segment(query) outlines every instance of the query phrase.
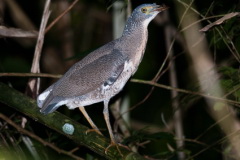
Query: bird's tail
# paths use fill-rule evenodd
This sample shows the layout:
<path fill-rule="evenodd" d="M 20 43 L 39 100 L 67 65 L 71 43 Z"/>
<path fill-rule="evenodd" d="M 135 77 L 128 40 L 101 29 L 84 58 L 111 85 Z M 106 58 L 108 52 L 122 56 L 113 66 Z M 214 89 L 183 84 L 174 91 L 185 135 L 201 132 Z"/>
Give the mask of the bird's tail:
<path fill-rule="evenodd" d="M 47 90 L 45 91 L 41 94 L 38 96 L 37 101 L 38 106 L 40 109 L 41 107 L 40 112 L 44 114 L 48 114 L 53 112 L 62 105 L 64 104 L 64 101 L 60 101 L 59 102 L 58 97 L 54 97 L 51 90 Z"/>

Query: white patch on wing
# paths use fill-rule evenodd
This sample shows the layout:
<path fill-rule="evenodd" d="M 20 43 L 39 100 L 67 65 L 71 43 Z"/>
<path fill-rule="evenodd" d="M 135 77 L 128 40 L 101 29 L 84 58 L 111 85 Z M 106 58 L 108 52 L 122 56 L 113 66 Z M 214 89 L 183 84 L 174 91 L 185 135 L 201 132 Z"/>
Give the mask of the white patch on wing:
<path fill-rule="evenodd" d="M 45 100 L 46 98 L 52 90 L 47 90 L 49 91 L 44 92 L 38 96 L 38 100 L 41 101 Z"/>
<path fill-rule="evenodd" d="M 118 81 L 117 83 L 119 84 L 115 85 L 114 90 L 118 93 L 121 89 L 122 91 L 122 89 L 128 80 L 131 76 L 134 69 L 133 62 L 131 61 L 126 61 L 124 65 L 124 69 L 121 75 L 122 76 L 124 77 L 124 80 L 116 80 Z M 121 76 L 120 79 L 122 78 Z"/>
<path fill-rule="evenodd" d="M 48 90 L 40 94 L 37 98 L 37 104 L 39 108 L 42 108 L 42 105 L 45 100 L 49 94 L 52 90 L 51 88 L 50 90 Z"/>

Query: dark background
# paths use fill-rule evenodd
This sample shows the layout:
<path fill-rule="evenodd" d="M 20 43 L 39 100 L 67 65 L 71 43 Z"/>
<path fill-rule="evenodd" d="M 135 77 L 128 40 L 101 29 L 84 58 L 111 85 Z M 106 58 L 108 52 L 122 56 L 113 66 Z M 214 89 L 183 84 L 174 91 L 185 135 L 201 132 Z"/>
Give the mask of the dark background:
<path fill-rule="evenodd" d="M 231 151 L 227 150 L 231 146 L 226 141 L 216 142 L 226 136 L 217 125 L 209 129 L 210 126 L 216 123 L 207 110 L 207 105 L 203 97 L 180 93 L 177 97 L 171 98 L 171 90 L 155 88 L 148 98 L 134 109 L 128 113 L 130 117 L 130 124 L 129 129 L 132 135 L 130 139 L 125 139 L 125 143 L 132 143 L 136 145 L 142 142 L 149 142 L 145 145 L 137 147 L 140 154 L 159 159 L 178 159 L 177 150 L 182 150 L 188 158 L 206 148 L 204 152 L 193 158 L 196 159 L 221 159 L 231 156 Z M 113 39 L 112 14 L 112 7 L 113 1 L 97 0 L 80 0 L 67 15 L 63 18 L 46 34 L 41 57 L 40 68 L 42 73 L 63 74 L 72 65 L 90 52 Z M 154 1 L 132 0 L 132 8 L 144 3 L 150 3 L 165 4 L 169 6 L 168 15 L 162 13 L 149 24 L 149 38 L 145 54 L 142 63 L 133 78 L 137 79 L 150 80 L 155 76 L 162 64 L 166 55 L 165 27 L 170 25 L 182 36 L 181 28 L 178 28 L 180 17 L 177 8 L 183 5 L 177 1 Z M 239 17 L 234 17 L 205 33 L 212 57 L 219 73 L 222 86 L 228 94 L 239 85 L 239 63 L 232 55 L 224 40 L 216 30 L 218 28 L 223 29 L 229 37 L 227 44 L 233 43 L 239 53 L 240 50 L 240 36 Z M 36 42 L 35 38 L 16 38 L 0 37 L 0 72 L 5 73 L 13 72 L 24 73 L 30 72 Z M 38 30 L 40 25 L 45 1 L 41 0 L 10 0 L 19 6 L 20 11 L 6 0 L 0 0 L 0 25 L 7 27 L 18 28 L 26 30 Z M 22 135 L 15 129 L 11 127 L 3 127 L 4 121 L 0 120 L 0 149 L 5 152 L 0 153 L 0 157 L 31 159 L 35 158 L 22 139 Z M 197 92 L 199 88 L 196 78 L 192 72 L 191 62 L 184 45 L 184 37 L 182 42 L 177 39 L 173 46 L 175 61 L 175 70 L 177 77 L 178 87 Z M 195 0 L 193 8 L 206 17 L 224 15 L 231 12 L 239 12 L 239 0 L 221 0 L 217 1 L 201 0 Z M 75 143 L 27 117 L 26 129 L 63 149 L 68 150 L 78 147 Z M 129 100 L 129 108 L 141 102 L 150 91 L 153 86 L 131 82 L 128 82 L 123 91 L 111 100 L 111 104 L 120 98 Z M 175 111 L 171 106 L 177 98 L 179 107 L 182 111 L 184 136 L 186 140 L 184 148 L 177 148 L 176 143 L 173 118 Z M 35 140 L 31 140 L 38 150 L 39 159 L 70 159 L 44 146 Z M 103 105 L 99 103 L 87 107 L 87 110 L 99 128 L 106 128 L 102 113 Z M 24 93 L 29 79 L 25 77 L 0 77 L 1 81 Z M 52 0 L 51 5 L 52 11 L 49 22 L 53 20 L 68 7 L 72 1 L 64 0 Z M 0 104 L 0 112 L 8 116 L 19 125 L 24 115 L 7 106 Z M 78 110 L 70 111 L 65 107 L 61 107 L 59 111 L 88 126 L 87 122 Z M 86 148 L 80 147 L 75 154 L 85 159 L 104 159 Z M 170 85 L 168 63 L 164 68 L 165 72 L 157 82 L 166 85 Z M 45 89 L 57 79 L 41 78 L 40 92 Z M 240 91 L 236 90 L 227 97 L 232 100 L 239 101 Z M 210 23 L 203 20 L 200 25 L 204 26 Z M 219 17 L 210 19 L 211 23 L 221 17 Z M 108 136 L 107 130 L 103 130 L 104 135 Z M 20 17 L 20 12 L 25 13 L 24 17 Z M 238 116 L 237 107 L 233 109 Z M 190 0 L 184 2 L 190 5 Z M 110 116 L 113 123 L 114 117 Z M 125 1 L 125 7 L 129 6 Z M 159 18 L 164 20 L 159 22 Z"/>

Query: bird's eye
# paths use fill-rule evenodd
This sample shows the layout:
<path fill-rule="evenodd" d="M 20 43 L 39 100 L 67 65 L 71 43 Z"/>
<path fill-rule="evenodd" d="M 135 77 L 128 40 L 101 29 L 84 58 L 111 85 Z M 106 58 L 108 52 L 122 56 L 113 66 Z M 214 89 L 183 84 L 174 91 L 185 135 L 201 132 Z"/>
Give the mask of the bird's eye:
<path fill-rule="evenodd" d="M 141 8 L 141 12 L 146 13 L 147 11 L 147 9 L 145 8 Z"/>

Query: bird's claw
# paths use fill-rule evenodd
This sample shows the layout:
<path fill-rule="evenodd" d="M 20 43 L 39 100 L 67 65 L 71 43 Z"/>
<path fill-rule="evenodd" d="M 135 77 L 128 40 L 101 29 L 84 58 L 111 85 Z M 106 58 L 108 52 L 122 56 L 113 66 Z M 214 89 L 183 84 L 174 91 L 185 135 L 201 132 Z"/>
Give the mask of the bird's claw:
<path fill-rule="evenodd" d="M 95 132 L 101 135 L 104 135 L 98 130 L 100 129 L 90 129 L 86 130 L 85 134 L 87 135 L 89 132 Z"/>
<path fill-rule="evenodd" d="M 114 142 L 116 141 L 111 141 L 111 144 L 106 148 L 105 149 L 105 153 L 106 155 L 110 147 L 116 146 L 117 149 L 121 156 L 123 157 L 123 155 L 119 147 L 120 146 L 125 148 L 129 150 L 130 150 L 129 147 L 126 146 L 122 144 L 118 143 Z"/>
<path fill-rule="evenodd" d="M 116 145 L 116 146 L 118 145 L 114 142 L 111 142 L 110 146 L 109 144 L 107 148 L 105 148 L 105 154 L 107 154 L 108 149 L 113 146 Z"/>

